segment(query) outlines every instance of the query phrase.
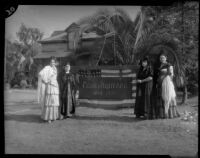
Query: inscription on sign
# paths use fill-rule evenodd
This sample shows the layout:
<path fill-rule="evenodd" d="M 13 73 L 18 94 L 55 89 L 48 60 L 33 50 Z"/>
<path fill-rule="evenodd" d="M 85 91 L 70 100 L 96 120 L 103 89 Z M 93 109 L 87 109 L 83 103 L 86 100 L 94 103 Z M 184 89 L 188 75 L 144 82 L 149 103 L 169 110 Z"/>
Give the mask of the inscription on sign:
<path fill-rule="evenodd" d="M 81 81 L 80 88 L 80 99 L 120 99 L 118 100 L 125 99 L 131 99 L 132 95 L 132 86 L 131 82 L 132 80 L 131 78 L 127 78 L 115 77 L 116 78 L 110 77 L 104 77 L 106 78 L 98 77 L 94 77 L 96 78 L 90 77 L 81 77 L 80 80 Z"/>

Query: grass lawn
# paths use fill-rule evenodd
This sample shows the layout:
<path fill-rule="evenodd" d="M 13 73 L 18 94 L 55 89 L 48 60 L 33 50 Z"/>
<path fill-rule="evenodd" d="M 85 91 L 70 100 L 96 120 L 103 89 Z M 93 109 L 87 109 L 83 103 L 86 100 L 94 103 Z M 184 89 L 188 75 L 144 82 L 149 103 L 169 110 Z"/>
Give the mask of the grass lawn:
<path fill-rule="evenodd" d="M 50 124 L 43 122 L 40 118 L 41 109 L 37 102 L 36 90 L 11 90 L 5 92 L 5 153 L 10 154 L 131 154 L 135 155 L 142 154 L 149 154 L 179 156 L 195 156 L 198 150 L 198 126 L 197 122 L 188 121 L 184 121 L 179 118 L 174 119 L 142 120 L 135 119 L 133 116 L 133 109 L 129 108 L 117 109 L 110 109 L 108 110 L 104 109 L 79 106 L 76 111 L 76 117 L 68 119 L 56 121 Z M 188 105 L 179 105 L 178 108 L 181 115 L 184 111 L 197 112 L 198 104 L 198 96 L 189 98 Z"/>

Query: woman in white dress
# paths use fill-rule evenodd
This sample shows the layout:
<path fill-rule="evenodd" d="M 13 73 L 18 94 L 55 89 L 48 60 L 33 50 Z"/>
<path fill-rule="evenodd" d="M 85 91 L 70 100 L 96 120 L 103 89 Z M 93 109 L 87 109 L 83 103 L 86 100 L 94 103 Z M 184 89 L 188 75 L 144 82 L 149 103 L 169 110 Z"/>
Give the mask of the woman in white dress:
<path fill-rule="evenodd" d="M 49 122 L 50 123 L 55 120 L 59 118 L 59 89 L 57 79 L 57 69 L 55 65 L 56 65 L 56 59 L 55 57 L 51 57 L 50 65 L 46 66 L 39 72 L 38 79 L 38 100 L 41 105 L 42 109 L 41 118 L 44 120 Z"/>
<path fill-rule="evenodd" d="M 160 118 L 172 118 L 179 117 L 180 115 L 177 109 L 176 96 L 176 94 L 173 82 L 173 78 L 174 74 L 173 70 L 173 66 L 167 62 L 167 57 L 163 52 L 160 56 L 160 65 L 158 69 L 158 78 L 157 85 L 158 83 L 157 90 L 158 90 L 157 95 L 157 117 Z"/>

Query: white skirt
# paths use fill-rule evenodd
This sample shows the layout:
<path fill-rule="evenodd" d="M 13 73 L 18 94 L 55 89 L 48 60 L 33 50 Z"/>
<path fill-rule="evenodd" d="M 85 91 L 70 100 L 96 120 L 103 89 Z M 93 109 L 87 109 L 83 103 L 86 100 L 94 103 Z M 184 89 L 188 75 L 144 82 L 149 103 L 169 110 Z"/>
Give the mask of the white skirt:
<path fill-rule="evenodd" d="M 167 75 L 163 80 L 162 85 L 162 97 L 164 101 L 169 101 L 169 102 L 173 100 L 176 96 L 174 85 L 170 77 L 170 76 Z"/>
<path fill-rule="evenodd" d="M 48 107 L 49 106 L 45 106 L 42 108 L 42 112 L 41 117 L 42 119 L 47 121 L 50 120 L 57 120 L 59 117 L 60 116 L 59 111 L 59 107 L 58 106 L 54 106 Z"/>
<path fill-rule="evenodd" d="M 164 102 L 165 114 L 169 115 L 168 114 L 168 110 L 169 112 L 170 107 L 175 106 L 176 106 L 176 95 L 174 85 L 170 77 L 171 76 L 167 76 L 163 79 L 162 86 L 162 98 Z"/>
<path fill-rule="evenodd" d="M 47 91 L 44 99 L 44 104 L 42 108 L 41 118 L 44 120 L 56 120 L 58 119 L 60 115 L 59 108 L 59 97 L 58 88 L 54 86 L 48 86 L 48 89 L 46 89 L 50 91 Z"/>

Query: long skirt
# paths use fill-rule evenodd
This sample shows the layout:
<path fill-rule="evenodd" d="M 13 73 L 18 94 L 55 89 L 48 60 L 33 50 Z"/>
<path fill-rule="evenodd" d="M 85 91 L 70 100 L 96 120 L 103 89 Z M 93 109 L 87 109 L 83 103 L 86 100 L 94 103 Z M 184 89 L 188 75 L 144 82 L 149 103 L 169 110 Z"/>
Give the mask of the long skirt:
<path fill-rule="evenodd" d="M 42 113 L 41 117 L 42 119 L 47 121 L 48 120 L 57 120 L 59 117 L 59 107 L 58 106 L 54 106 L 48 107 L 50 106 L 46 106 L 42 109 Z"/>
<path fill-rule="evenodd" d="M 69 81 L 65 86 L 67 87 L 64 87 L 64 91 L 61 93 L 63 93 L 61 99 L 61 114 L 65 117 L 70 116 L 72 111 L 73 111 L 72 100 L 72 94 L 71 89 Z"/>
<path fill-rule="evenodd" d="M 136 100 L 134 112 L 134 114 L 137 116 L 135 117 L 146 116 L 147 119 L 154 119 L 154 114 L 155 116 L 154 112 L 155 114 L 154 108 L 151 102 L 152 85 L 152 82 L 148 82 L 146 83 L 142 83 L 144 84 L 137 85 L 137 89 Z"/>
<path fill-rule="evenodd" d="M 165 115 L 166 118 L 171 118 L 178 117 L 180 116 L 177 109 L 176 96 L 174 85 L 170 77 L 171 76 L 167 76 L 163 79 L 162 86 L 162 98 L 164 103 Z"/>
<path fill-rule="evenodd" d="M 48 120 L 57 120 L 59 117 L 59 95 L 57 94 L 48 94 L 45 96 L 44 105 L 42 108 L 41 119 L 42 117 L 42 119 L 47 121 Z"/>

